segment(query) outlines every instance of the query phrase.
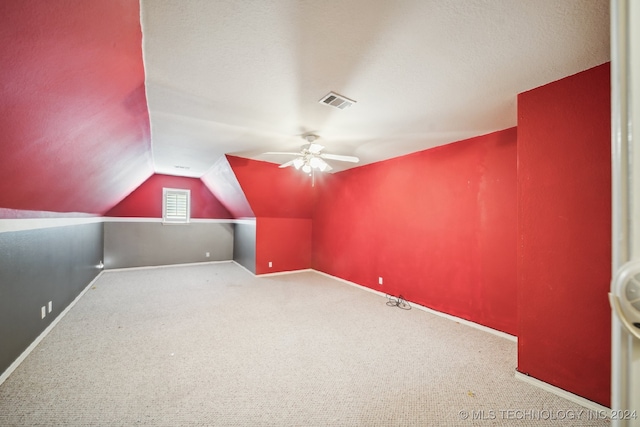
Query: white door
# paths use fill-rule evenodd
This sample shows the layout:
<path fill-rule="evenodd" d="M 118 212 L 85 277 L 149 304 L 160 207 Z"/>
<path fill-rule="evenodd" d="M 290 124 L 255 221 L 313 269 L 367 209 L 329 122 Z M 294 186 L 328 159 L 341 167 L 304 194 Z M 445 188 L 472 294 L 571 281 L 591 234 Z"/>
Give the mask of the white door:
<path fill-rule="evenodd" d="M 625 427 L 640 426 L 640 325 L 640 308 L 640 300 L 635 297 L 640 291 L 640 76 L 640 0 L 611 0 L 611 58 L 612 122 L 612 270 L 613 276 L 611 292 L 612 312 L 612 426 Z"/>

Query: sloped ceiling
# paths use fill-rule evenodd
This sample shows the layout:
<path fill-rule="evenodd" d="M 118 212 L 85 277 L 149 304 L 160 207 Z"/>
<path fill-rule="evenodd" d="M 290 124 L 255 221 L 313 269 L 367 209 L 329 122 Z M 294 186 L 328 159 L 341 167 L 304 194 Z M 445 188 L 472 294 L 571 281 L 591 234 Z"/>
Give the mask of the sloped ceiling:
<path fill-rule="evenodd" d="M 105 213 L 154 173 L 205 178 L 224 155 L 281 163 L 291 157 L 262 155 L 264 151 L 297 151 L 303 143 L 299 135 L 315 131 L 328 152 L 359 156 L 365 164 L 516 125 L 516 94 L 609 61 L 609 0 L 447 0 L 275 0 L 265 1 L 197 0 L 172 1 L 164 0 L 23 0 L 0 2 L 0 209 L 11 210 Z M 359 101 L 344 112 L 317 103 L 330 90 Z M 335 172 L 351 165 L 334 162 Z"/>
<path fill-rule="evenodd" d="M 255 217 L 288 218 L 311 218 L 313 210 L 313 205 L 315 194 L 314 189 L 311 185 L 309 177 L 291 168 L 282 170 L 272 163 L 231 156 L 227 156 L 228 161 L 238 181 Z"/>
<path fill-rule="evenodd" d="M 255 218 L 255 214 L 230 163 L 226 157 L 221 157 L 216 162 L 201 179 L 204 184 L 216 197 L 220 201 L 221 201 L 234 218 Z"/>
<path fill-rule="evenodd" d="M 147 104 L 145 94 L 139 5 L 137 1 L 87 0 L 21 1 L 0 1 L 0 208 L 41 211 L 103 213 L 118 202 L 153 173 Z"/>
<path fill-rule="evenodd" d="M 302 144 L 301 133 L 316 132 L 328 152 L 359 156 L 364 164 L 511 127 L 516 125 L 516 94 L 609 61 L 609 0 L 396 0 L 277 0 L 265 1 L 199 0 L 177 1 L 141 0 L 144 52 L 155 167 L 157 172 L 200 177 L 224 154 L 283 163 L 292 157 L 260 155 L 266 151 L 296 151 Z M 356 105 L 343 111 L 318 104 L 318 100 L 332 90 L 357 101 Z M 334 162 L 335 171 L 352 165 Z"/>

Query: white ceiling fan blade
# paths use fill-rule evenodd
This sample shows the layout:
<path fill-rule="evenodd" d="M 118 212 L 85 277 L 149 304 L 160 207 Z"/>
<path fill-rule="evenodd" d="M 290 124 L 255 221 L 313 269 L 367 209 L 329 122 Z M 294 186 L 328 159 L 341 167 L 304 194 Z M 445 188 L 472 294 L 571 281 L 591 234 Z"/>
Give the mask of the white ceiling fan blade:
<path fill-rule="evenodd" d="M 288 167 L 294 165 L 294 163 L 296 159 L 289 161 L 280 165 L 279 168 L 283 168 Z"/>
<path fill-rule="evenodd" d="M 313 143 L 311 143 L 308 148 L 308 151 L 313 154 L 319 154 L 321 150 L 325 148 L 325 147 L 319 144 Z"/>
<path fill-rule="evenodd" d="M 261 154 L 278 155 L 296 155 L 296 156 L 300 155 L 300 152 L 265 152 Z"/>
<path fill-rule="evenodd" d="M 322 153 L 318 155 L 321 157 L 321 158 L 347 162 L 358 163 L 360 158 L 353 156 L 338 155 L 334 154 Z"/>

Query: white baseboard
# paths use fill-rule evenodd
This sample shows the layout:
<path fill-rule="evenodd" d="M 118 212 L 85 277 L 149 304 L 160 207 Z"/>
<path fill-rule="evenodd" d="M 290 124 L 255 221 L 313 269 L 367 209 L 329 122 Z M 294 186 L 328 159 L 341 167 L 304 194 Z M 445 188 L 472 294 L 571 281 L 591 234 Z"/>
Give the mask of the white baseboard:
<path fill-rule="evenodd" d="M 511 341 L 517 343 L 517 336 L 512 335 L 474 322 L 445 313 L 426 307 L 419 305 L 420 304 L 411 303 L 412 305 L 419 309 L 441 317 L 443 317 L 461 324 L 475 328 L 492 334 Z"/>
<path fill-rule="evenodd" d="M 609 414 L 611 410 L 607 407 L 557 387 L 535 378 L 521 373 L 515 370 L 515 378 L 538 387 L 546 391 L 573 402 L 593 411 Z"/>
<path fill-rule="evenodd" d="M 256 274 L 241 264 L 234 260 L 230 262 L 232 262 L 253 276 L 261 278 L 275 276 L 292 274 L 304 272 L 311 272 L 316 271 L 310 268 L 298 270 L 291 270 L 278 272 L 268 273 Z"/>
<path fill-rule="evenodd" d="M 517 337 L 507 333 L 493 329 L 489 327 L 461 318 L 426 307 L 413 302 L 409 301 L 412 307 L 442 317 L 452 320 L 458 323 L 466 325 L 492 334 L 509 340 L 517 343 Z M 358 284 L 329 274 L 318 270 L 311 270 L 322 275 L 356 287 L 363 290 L 374 293 L 381 296 L 386 297 L 387 294 Z"/>
<path fill-rule="evenodd" d="M 286 271 L 277 272 L 269 273 L 256 274 L 255 276 L 258 277 L 268 277 L 275 276 L 292 274 L 306 272 L 313 272 L 314 270 L 309 268 L 309 269 L 292 270 Z"/>
<path fill-rule="evenodd" d="M 231 260 L 221 260 L 219 261 L 210 261 L 187 263 L 173 264 L 150 266 L 129 267 L 113 268 L 105 268 L 105 272 L 109 272 L 128 271 L 139 270 L 160 269 L 178 267 L 192 266 L 213 264 L 228 263 L 235 262 Z"/>
<path fill-rule="evenodd" d="M 105 271 L 101 271 L 76 297 L 41 333 L 20 355 L 0 376 L 0 385 L 7 379 L 36 347 L 48 334 L 79 300 L 93 285 L 101 276 Z"/>

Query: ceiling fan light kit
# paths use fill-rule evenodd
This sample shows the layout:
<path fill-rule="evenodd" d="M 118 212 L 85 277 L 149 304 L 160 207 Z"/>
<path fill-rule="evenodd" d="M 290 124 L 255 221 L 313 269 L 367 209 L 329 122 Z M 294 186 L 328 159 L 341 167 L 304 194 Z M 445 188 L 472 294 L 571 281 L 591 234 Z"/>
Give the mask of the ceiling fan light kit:
<path fill-rule="evenodd" d="M 293 166 L 297 169 L 301 169 L 306 173 L 311 173 L 312 170 L 318 170 L 322 172 L 327 171 L 331 169 L 329 165 L 321 158 L 317 155 L 309 151 L 309 154 L 304 154 L 300 157 L 293 160 Z M 281 165 L 280 167 L 287 167 L 289 162 Z"/>
<path fill-rule="evenodd" d="M 303 159 L 300 157 L 297 158 L 293 160 L 293 164 L 296 169 L 300 169 L 304 164 L 305 163 Z"/>
<path fill-rule="evenodd" d="M 285 152 L 267 152 L 262 154 L 294 155 L 299 157 L 284 163 L 278 167 L 283 168 L 288 167 L 293 165 L 296 169 L 311 175 L 313 171 L 327 172 L 333 169 L 324 159 L 357 163 L 359 162 L 359 158 L 354 156 L 348 156 L 325 153 L 321 153 L 325 146 L 315 143 L 319 136 L 312 134 L 307 134 L 302 137 L 308 142 L 304 145 L 299 153 Z"/>

